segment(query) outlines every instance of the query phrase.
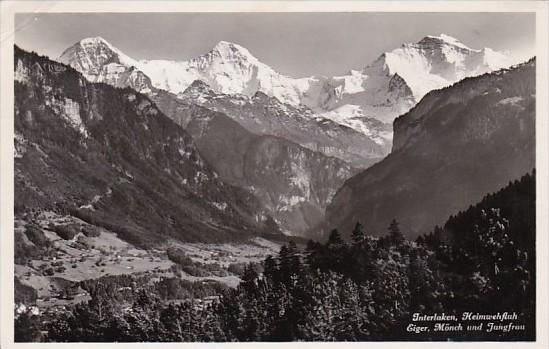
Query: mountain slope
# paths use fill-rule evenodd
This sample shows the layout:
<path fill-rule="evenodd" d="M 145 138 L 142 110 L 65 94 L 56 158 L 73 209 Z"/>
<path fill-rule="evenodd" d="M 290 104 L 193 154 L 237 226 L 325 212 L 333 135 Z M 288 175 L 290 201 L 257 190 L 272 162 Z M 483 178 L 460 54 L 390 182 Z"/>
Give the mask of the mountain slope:
<path fill-rule="evenodd" d="M 253 134 L 225 115 L 202 107 L 191 105 L 185 107 L 181 105 L 178 111 L 178 121 L 193 137 L 201 153 L 208 162 L 212 164 L 222 179 L 229 183 L 245 188 L 256 196 L 267 214 L 273 218 L 283 230 L 294 235 L 300 235 L 323 220 L 325 208 L 343 181 L 356 172 L 350 165 L 338 159 L 326 156 L 321 153 L 312 151 L 280 137 Z"/>
<path fill-rule="evenodd" d="M 408 113 L 395 120 L 393 152 L 382 161 L 348 180 L 338 192 L 327 210 L 327 222 L 325 228 L 339 227 L 349 232 L 357 221 L 361 221 L 368 231 L 381 232 L 394 217 L 400 221 L 411 238 L 429 230 L 435 225 L 442 223 L 444 218 L 478 201 L 487 193 L 495 191 L 535 167 L 535 59 L 521 65 L 473 78 L 468 78 L 450 87 L 430 92 Z"/>
<path fill-rule="evenodd" d="M 42 57 L 23 51 L 15 47 L 15 150 L 15 173 L 16 215 L 35 210 L 51 210 L 73 214 L 102 226 L 119 227 L 118 233 L 135 243 L 144 244 L 164 241 L 168 238 L 191 241 L 208 241 L 231 240 L 248 237 L 258 232 L 260 227 L 256 220 L 262 214 L 257 209 L 258 205 L 253 196 L 243 190 L 224 183 L 201 156 L 189 135 L 161 112 L 147 97 L 129 89 L 119 89 L 103 84 L 90 83 L 71 68 Z"/>

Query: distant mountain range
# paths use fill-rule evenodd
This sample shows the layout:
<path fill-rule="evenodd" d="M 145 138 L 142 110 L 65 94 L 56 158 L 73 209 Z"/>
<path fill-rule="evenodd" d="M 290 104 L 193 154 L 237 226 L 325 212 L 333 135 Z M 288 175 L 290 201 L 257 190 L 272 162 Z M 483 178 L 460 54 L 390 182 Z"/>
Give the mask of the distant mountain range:
<path fill-rule="evenodd" d="M 331 77 L 316 76 L 303 78 L 293 78 L 282 75 L 253 56 L 245 47 L 221 40 L 211 51 L 188 61 L 140 60 L 132 59 L 100 37 L 83 39 L 63 52 L 58 61 L 71 65 L 91 81 L 108 83 L 117 86 L 130 86 L 141 92 L 150 93 L 153 87 L 177 94 L 183 93 L 196 79 L 206 83 L 216 94 L 254 96 L 258 91 L 275 98 L 281 103 L 295 107 L 307 107 L 314 112 L 309 115 L 331 120 L 365 134 L 381 145 L 391 140 L 393 134 L 382 128 L 381 132 L 368 121 L 372 118 L 388 124 L 407 111 L 429 91 L 447 86 L 468 76 L 473 76 L 511 65 L 509 58 L 502 54 L 487 48 L 479 50 L 469 48 L 455 38 L 443 34 L 439 36 L 428 36 L 413 44 L 405 44 L 395 50 L 381 54 L 378 59 L 357 71 L 352 70 L 346 75 Z"/>
<path fill-rule="evenodd" d="M 413 238 L 419 234 L 429 232 L 437 224 L 442 224 L 447 216 L 465 209 L 488 193 L 496 191 L 535 168 L 535 58 L 524 64 L 475 77 L 465 79 L 449 87 L 430 92 L 410 111 L 394 121 L 394 142 L 391 154 L 380 162 L 351 178 L 340 188 L 326 212 L 327 218 L 325 233 L 336 226 L 349 234 L 355 222 L 360 221 L 368 232 L 380 234 L 394 218 L 401 222 L 408 237 Z"/>

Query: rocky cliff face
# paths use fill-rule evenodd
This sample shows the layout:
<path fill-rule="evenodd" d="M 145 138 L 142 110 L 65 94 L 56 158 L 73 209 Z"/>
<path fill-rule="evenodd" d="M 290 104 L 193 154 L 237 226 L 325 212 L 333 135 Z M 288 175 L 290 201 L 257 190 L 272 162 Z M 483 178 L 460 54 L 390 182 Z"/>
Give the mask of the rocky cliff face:
<path fill-rule="evenodd" d="M 224 181 L 246 189 L 257 197 L 266 215 L 274 219 L 283 231 L 296 235 L 302 235 L 312 227 L 316 225 L 323 219 L 326 206 L 342 183 L 356 171 L 348 163 L 306 148 L 280 137 L 251 133 L 231 118 L 222 113 L 213 111 L 196 105 L 179 103 L 172 116 L 192 135 L 200 152 L 205 158 L 207 162 L 211 163 Z"/>
<path fill-rule="evenodd" d="M 450 87 L 428 93 L 417 106 L 394 122 L 394 143 L 392 153 L 381 162 L 349 179 L 337 193 L 327 211 L 326 229 L 337 227 L 348 233 L 356 221 L 360 221 L 370 233 L 381 233 L 393 218 L 399 220 L 405 233 L 412 238 L 431 229 L 437 224 L 442 224 L 446 217 L 465 208 L 481 199 L 483 195 L 497 190 L 535 167 L 535 59 L 525 64 L 461 81 Z"/>
<path fill-rule="evenodd" d="M 104 84 L 92 84 L 71 68 L 42 57 L 15 48 L 15 180 L 16 214 L 34 209 L 63 211 L 115 230 L 124 238 L 139 244 L 147 244 L 171 238 L 190 241 L 208 241 L 231 240 L 248 237 L 261 231 L 259 204 L 249 192 L 223 182 L 199 153 L 191 137 L 180 127 L 167 117 L 145 96 L 130 89 L 117 89 Z"/>
<path fill-rule="evenodd" d="M 176 103 L 196 104 L 225 114 L 253 133 L 261 135 L 271 135 L 287 139 L 311 150 L 320 152 L 328 156 L 339 158 L 356 166 L 365 168 L 379 160 L 389 151 L 390 146 L 391 126 L 375 120 L 364 120 L 363 123 L 369 125 L 367 134 L 324 118 L 319 118 L 308 108 L 304 106 L 295 107 L 288 104 L 281 103 L 277 98 L 271 97 L 261 92 L 256 92 L 251 98 L 244 95 L 228 95 L 216 93 L 211 87 L 201 81 L 197 80 L 182 93 L 178 94 Z M 155 96 L 154 99 L 167 99 Z M 166 104 L 160 103 L 161 108 Z"/>

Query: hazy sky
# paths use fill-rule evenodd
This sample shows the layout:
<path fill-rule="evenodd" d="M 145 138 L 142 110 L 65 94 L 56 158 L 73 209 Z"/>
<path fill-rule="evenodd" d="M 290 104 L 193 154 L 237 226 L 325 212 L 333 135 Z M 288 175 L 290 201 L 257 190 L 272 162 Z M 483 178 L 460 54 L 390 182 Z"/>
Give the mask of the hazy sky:
<path fill-rule="evenodd" d="M 416 42 L 426 35 L 437 35 L 443 33 L 456 37 L 471 48 L 489 47 L 496 50 L 508 51 L 515 56 L 525 58 L 534 55 L 535 39 L 535 15 L 527 13 L 261 13 L 190 13 L 116 14 L 33 14 L 16 15 L 16 43 L 23 48 L 56 58 L 68 47 L 83 38 L 93 36 L 101 36 L 131 57 L 138 59 L 159 59 L 186 60 L 207 52 L 220 40 L 235 42 L 249 49 L 253 55 L 279 72 L 295 77 L 318 75 L 336 75 L 345 73 L 350 69 L 359 69 L 371 62 L 383 52 L 391 50 L 406 42 Z"/>

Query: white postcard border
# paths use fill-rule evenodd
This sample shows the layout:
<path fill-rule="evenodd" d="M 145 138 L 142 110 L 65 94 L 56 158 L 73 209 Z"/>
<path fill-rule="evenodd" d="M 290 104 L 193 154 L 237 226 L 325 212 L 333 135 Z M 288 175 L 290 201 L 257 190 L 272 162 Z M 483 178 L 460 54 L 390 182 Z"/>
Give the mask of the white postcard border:
<path fill-rule="evenodd" d="M 445 347 L 460 348 L 549 348 L 549 287 L 549 213 L 549 120 L 548 105 L 549 95 L 548 80 L 549 4 L 544 1 L 201 1 L 1 1 L 0 53 L 0 201 L 0 326 L 0 341 L 2 348 L 113 348 L 113 343 L 13 343 L 14 275 L 13 223 L 14 183 L 13 163 L 14 145 L 13 139 L 14 125 L 13 107 L 14 99 L 13 69 L 14 21 L 15 13 L 61 12 L 110 12 L 114 13 L 133 12 L 356 12 L 536 12 L 536 102 L 536 182 L 537 186 L 536 201 L 537 208 L 536 229 L 536 270 L 537 290 L 536 294 L 537 342 L 367 342 L 343 343 L 295 342 L 282 344 L 289 347 L 302 349 L 315 348 L 333 348 L 342 346 L 346 348 L 385 348 L 420 348 L 424 349 Z M 119 348 L 162 348 L 166 347 L 205 348 L 278 348 L 282 343 L 116 343 Z"/>

